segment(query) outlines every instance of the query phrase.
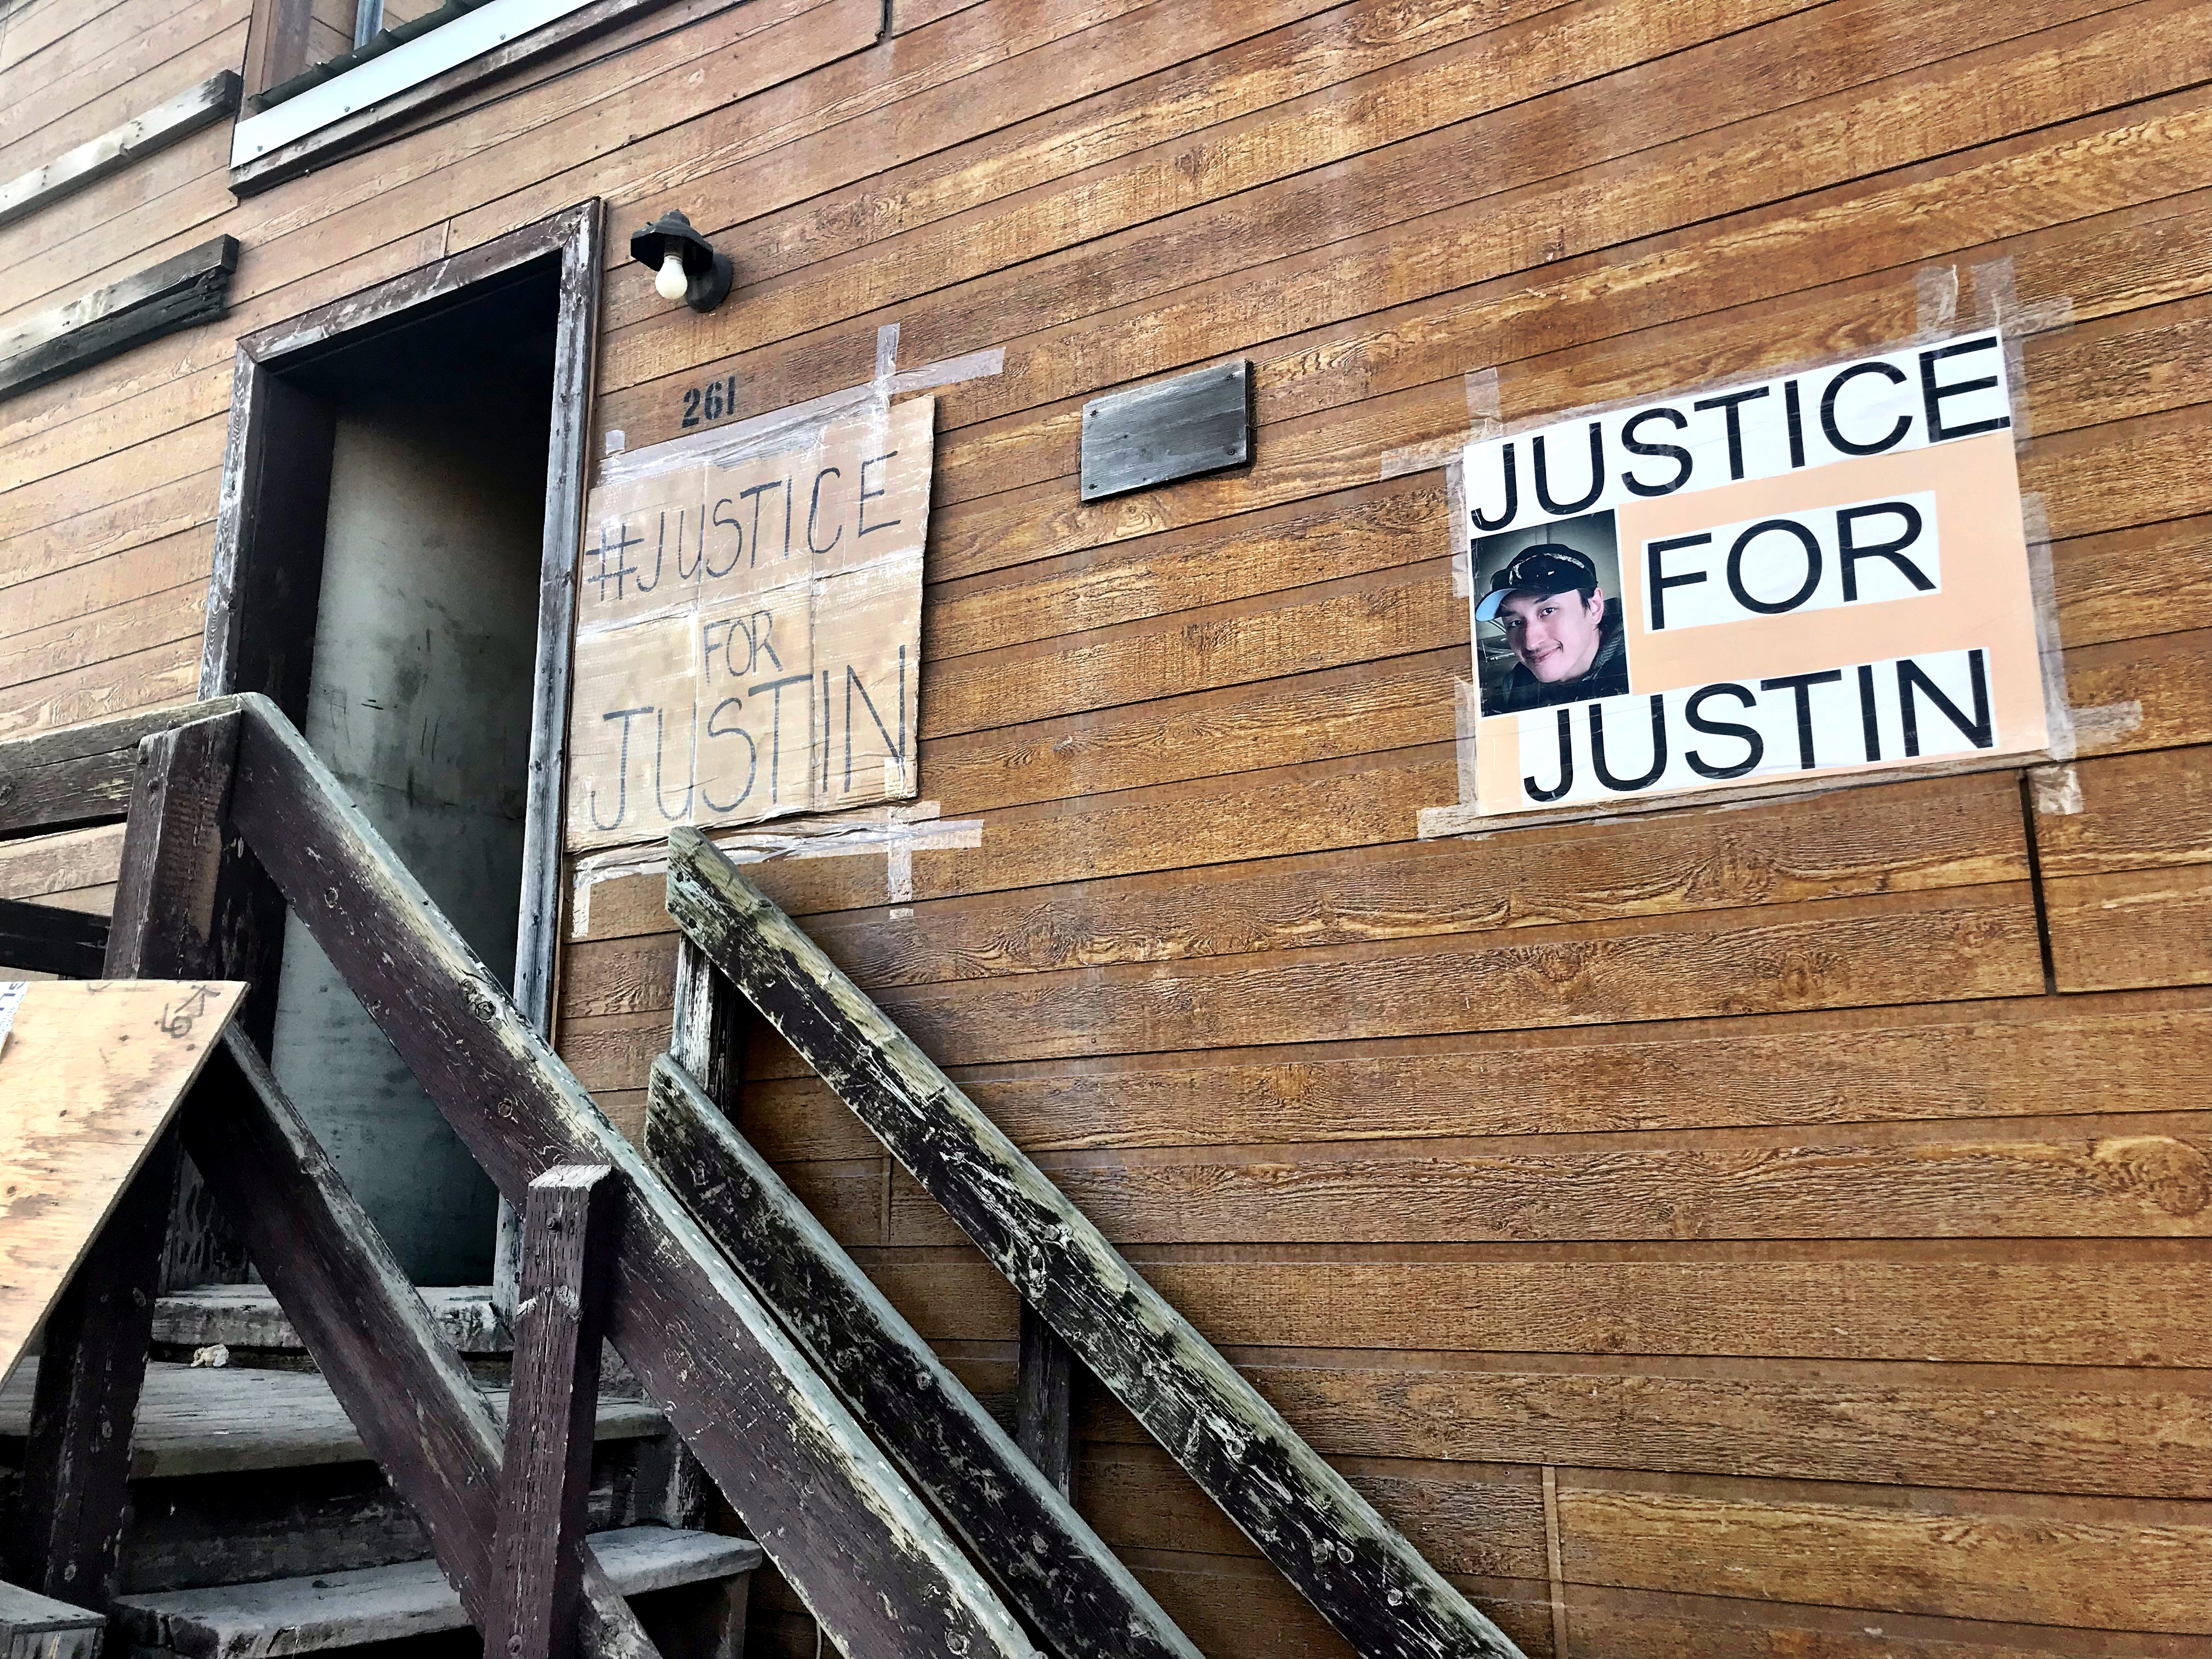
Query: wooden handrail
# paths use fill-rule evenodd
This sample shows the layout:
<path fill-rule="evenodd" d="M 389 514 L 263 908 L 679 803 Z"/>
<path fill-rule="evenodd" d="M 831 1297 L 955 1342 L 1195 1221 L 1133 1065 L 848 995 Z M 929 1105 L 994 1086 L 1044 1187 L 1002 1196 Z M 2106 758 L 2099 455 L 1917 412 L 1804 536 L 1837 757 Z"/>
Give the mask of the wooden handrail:
<path fill-rule="evenodd" d="M 1124 1258 L 1015 1145 L 810 939 L 700 832 L 679 828 L 670 837 L 667 908 L 678 925 L 887 1147 L 1094 1373 L 1364 1659 L 1520 1659 L 1519 1649 L 1393 1528 Z"/>
<path fill-rule="evenodd" d="M 1199 1659 L 1198 1650 L 996 1424 L 672 1057 L 662 1055 L 653 1071 L 643 1150 L 864 1423 L 968 1542 L 975 1554 L 1064 1659 Z"/>
<path fill-rule="evenodd" d="M 877 1449 L 728 1262 L 568 1071 L 276 707 L 251 693 L 237 700 L 243 718 L 230 822 L 447 1119 L 510 1201 L 523 1205 L 530 1181 L 555 1164 L 606 1164 L 620 1176 L 625 1193 L 611 1272 L 610 1339 L 823 1627 L 843 1651 L 875 1659 L 1031 1659 L 1034 1645 L 958 1547 Z"/>

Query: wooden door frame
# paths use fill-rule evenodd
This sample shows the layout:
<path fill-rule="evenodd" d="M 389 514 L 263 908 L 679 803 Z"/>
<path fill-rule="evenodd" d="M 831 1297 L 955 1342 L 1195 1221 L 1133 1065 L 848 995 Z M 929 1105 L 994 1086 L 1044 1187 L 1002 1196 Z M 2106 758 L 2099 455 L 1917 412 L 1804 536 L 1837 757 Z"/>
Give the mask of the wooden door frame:
<path fill-rule="evenodd" d="M 561 265 L 537 634 L 521 900 L 513 983 L 515 1005 L 542 1035 L 549 1032 L 560 906 L 561 815 L 577 557 L 580 538 L 602 249 L 600 203 L 594 198 L 501 237 L 240 338 L 219 501 L 199 688 L 201 698 L 259 691 L 304 726 L 330 481 L 331 410 L 286 382 L 283 370 L 295 358 L 532 261 L 557 254 Z"/>

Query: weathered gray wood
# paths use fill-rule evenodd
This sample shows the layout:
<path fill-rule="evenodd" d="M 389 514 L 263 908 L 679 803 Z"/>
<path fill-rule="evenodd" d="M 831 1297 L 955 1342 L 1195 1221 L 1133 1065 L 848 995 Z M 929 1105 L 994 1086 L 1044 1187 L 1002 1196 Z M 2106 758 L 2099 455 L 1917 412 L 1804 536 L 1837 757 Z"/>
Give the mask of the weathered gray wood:
<path fill-rule="evenodd" d="M 131 860 L 128 839 L 114 905 L 105 976 L 235 978 L 252 986 L 240 1012 L 240 1027 L 254 1040 L 264 1042 L 273 1022 L 281 915 L 273 890 L 223 830 L 240 718 L 233 706 L 145 738 L 140 764 L 173 747 L 176 758 L 162 769 L 170 790 L 190 790 L 189 797 L 161 803 L 159 865 Z M 245 1260 L 234 1234 L 209 1212 L 198 1173 L 186 1160 L 175 1178 L 156 1288 L 173 1286 L 184 1273 L 199 1279 L 244 1277 Z M 132 835 L 144 812 L 143 791 L 132 805 Z"/>
<path fill-rule="evenodd" d="M 1075 1360 L 1073 1352 L 1026 1301 L 1021 1306 L 1016 1392 L 1016 1441 L 1042 1477 L 1065 1497 L 1073 1496 L 1074 1456 L 1072 1402 Z"/>
<path fill-rule="evenodd" d="M 169 1647 L 182 1659 L 270 1659 L 460 1629 L 469 1622 L 461 1598 L 445 1581 L 434 1560 L 211 1589 L 132 1595 L 119 1599 L 117 1615 L 119 1631 L 141 1645 Z M 758 1546 L 749 1540 L 657 1527 L 639 1527 L 595 1534 L 590 1546 L 611 1592 L 624 1597 L 750 1573 L 763 1559 Z"/>
<path fill-rule="evenodd" d="M 371 1454 L 327 1382 L 317 1373 L 240 1367 L 212 1369 L 158 1362 L 149 1364 L 132 1446 L 131 1480 L 165 1479 L 371 1462 Z M 602 1443 L 659 1437 L 667 1426 L 660 1413 L 647 1402 L 604 1397 L 598 1404 L 596 1437 Z M 20 1438 L 27 1433 L 39 1361 L 26 1360 L 0 1394 L 0 1437 Z M 507 1390 L 488 1386 L 481 1390 L 495 1423 L 504 1423 Z M 446 1328 L 433 1313 L 433 1327 Z"/>
<path fill-rule="evenodd" d="M 653 1069 L 643 1143 L 647 1155 L 868 1428 L 954 1526 L 1054 1648 L 1069 1659 L 1195 1658 L 1197 1650 L 969 1394 L 672 1058 L 663 1055 Z"/>
<path fill-rule="evenodd" d="M 744 1042 L 750 1014 L 741 993 L 687 936 L 678 935 L 670 1054 L 694 1085 L 731 1124 L 737 1122 Z"/>
<path fill-rule="evenodd" d="M 1251 459 L 1251 393 L 1249 361 L 1240 359 L 1091 400 L 1085 408 L 1081 436 L 1080 498 L 1087 502 L 1245 464 Z"/>
<path fill-rule="evenodd" d="M 557 1166 L 532 1182 L 525 1216 L 521 1300 L 516 1313 L 514 1380 L 502 1467 L 503 1480 L 495 1547 L 497 1579 L 485 1633 L 486 1652 L 510 1659 L 569 1659 L 574 1654 L 586 1503 L 591 1473 L 593 1425 L 619 1184 L 607 1165 Z"/>
<path fill-rule="evenodd" d="M 501 1460 L 500 1431 L 488 1401 L 447 1346 L 390 1251 L 256 1051 L 232 1030 L 185 1105 L 182 1133 L 193 1157 L 376 1462 L 417 1511 L 445 1569 L 480 1628 L 489 1612 Z M 583 1647 L 598 1659 L 653 1659 L 655 1650 L 628 1608 L 594 1571 L 586 1572 Z"/>
<path fill-rule="evenodd" d="M 1447 1655 L 1517 1656 L 1516 1646 L 1434 1570 L 1128 1263 L 1006 1136 L 804 933 L 700 833 L 679 828 L 670 837 L 667 910 L 800 1055 L 876 1134 L 1091 1369 L 1350 1644 L 1368 1659 L 1439 1659 Z"/>
<path fill-rule="evenodd" d="M 0 226 L 13 222 L 189 136 L 236 111 L 242 80 L 235 71 L 224 70 L 0 187 Z"/>
<path fill-rule="evenodd" d="M 561 259 L 545 507 L 541 545 L 539 604 L 532 682 L 529 781 L 524 826 L 523 877 L 514 981 L 515 1002 L 541 1036 L 551 1031 L 552 992 L 562 899 L 561 836 L 569 665 L 573 644 L 574 587 L 588 461 L 590 379 L 601 284 L 601 207 L 595 198 L 517 234 L 526 246 L 556 243 Z"/>
<path fill-rule="evenodd" d="M 223 314 L 240 246 L 234 238 L 224 234 L 113 284 L 104 286 L 64 305 L 36 313 L 0 337 L 0 397 L 33 389 L 169 332 Z"/>
<path fill-rule="evenodd" d="M 148 1156 L 49 1316 L 27 1444 L 11 1560 L 14 1576 L 28 1589 L 104 1606 L 110 1590 L 125 1517 L 132 1430 L 148 1354 L 153 1306 L 179 1162 L 178 1134 L 168 1131 Z M 241 721 L 234 708 L 143 738 L 101 977 L 203 978 L 217 960 L 212 935 L 223 807 L 229 793 Z"/>
<path fill-rule="evenodd" d="M 138 785 L 131 801 L 102 976 L 112 979 L 204 977 L 214 968 L 216 889 L 225 834 L 223 815 L 230 792 L 241 720 L 232 708 L 149 736 L 141 742 Z"/>
<path fill-rule="evenodd" d="M 296 912 L 496 1184 L 515 1200 L 538 1170 L 559 1163 L 607 1163 L 623 1177 L 627 1198 L 617 1264 L 611 1339 L 810 1608 L 843 1650 L 878 1659 L 963 1651 L 973 1659 L 1032 1652 L 1018 1624 L 696 1224 L 604 1115 L 282 717 L 264 699 L 250 696 L 234 822 L 283 888 Z"/>
<path fill-rule="evenodd" d="M 126 814 L 138 773 L 138 749 L 143 738 L 190 720 L 208 718 L 234 705 L 219 698 L 209 702 L 141 712 L 0 743 L 0 838 L 40 834 L 120 819 Z"/>
<path fill-rule="evenodd" d="M 106 1619 L 100 1613 L 0 1582 L 0 1659 L 98 1659 Z"/>
<path fill-rule="evenodd" d="M 155 1344 L 194 1348 L 216 1344 L 246 1348 L 301 1350 L 304 1346 L 266 1285 L 256 1284 L 201 1285 L 163 1293 L 156 1304 L 152 1337 Z M 486 1286 L 437 1286 L 418 1290 L 445 1342 L 465 1357 L 508 1354 L 514 1346 L 511 1331 L 492 1305 Z"/>
<path fill-rule="evenodd" d="M 52 905 L 0 897 L 0 978 L 12 969 L 49 974 L 63 978 L 96 979 L 101 975 L 109 928 L 106 917 Z"/>

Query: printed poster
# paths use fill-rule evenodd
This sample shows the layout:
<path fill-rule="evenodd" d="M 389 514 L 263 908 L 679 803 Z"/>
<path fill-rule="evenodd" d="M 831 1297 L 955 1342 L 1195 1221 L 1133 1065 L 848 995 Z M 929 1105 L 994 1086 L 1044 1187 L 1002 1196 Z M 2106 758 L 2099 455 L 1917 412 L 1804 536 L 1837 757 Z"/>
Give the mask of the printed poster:
<path fill-rule="evenodd" d="M 1754 384 L 1698 390 L 1466 447 L 1462 461 L 1477 690 L 1474 767 L 1478 815 L 1614 805 L 1734 785 L 1878 772 L 1962 757 L 2037 754 L 2049 744 L 2033 585 L 2021 516 L 2004 349 L 1993 331 L 1928 343 Z"/>

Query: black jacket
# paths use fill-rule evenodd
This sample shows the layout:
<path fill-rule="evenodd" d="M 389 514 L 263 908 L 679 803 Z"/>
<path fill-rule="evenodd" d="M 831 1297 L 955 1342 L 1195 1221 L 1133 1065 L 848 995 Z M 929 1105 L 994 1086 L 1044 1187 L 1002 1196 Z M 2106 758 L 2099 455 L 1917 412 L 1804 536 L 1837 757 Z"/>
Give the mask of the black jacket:
<path fill-rule="evenodd" d="M 1484 690 L 1481 711 L 1486 714 L 1506 714 L 1627 694 L 1630 687 L 1620 600 L 1609 599 L 1600 627 L 1600 647 L 1589 669 L 1577 679 L 1551 683 L 1541 682 L 1517 660 L 1502 685 Z"/>

